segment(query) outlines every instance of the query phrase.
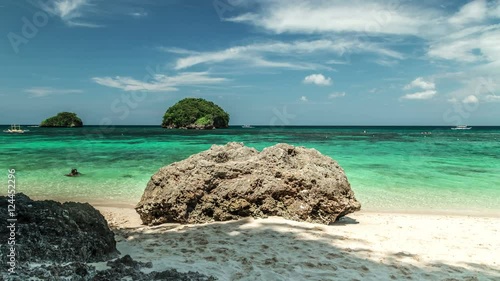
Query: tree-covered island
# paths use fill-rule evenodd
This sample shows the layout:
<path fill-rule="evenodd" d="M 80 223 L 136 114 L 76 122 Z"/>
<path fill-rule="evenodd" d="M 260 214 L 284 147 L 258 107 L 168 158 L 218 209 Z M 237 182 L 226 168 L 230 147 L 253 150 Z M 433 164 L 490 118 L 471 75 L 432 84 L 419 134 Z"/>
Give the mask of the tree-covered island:
<path fill-rule="evenodd" d="M 66 112 L 63 112 L 59 113 L 55 116 L 48 118 L 41 122 L 40 126 L 43 127 L 82 127 L 83 123 L 81 119 L 74 113 Z"/>
<path fill-rule="evenodd" d="M 198 129 L 204 129 L 227 128 L 229 123 L 230 115 L 219 106 L 210 101 L 199 98 L 185 98 L 169 108 L 166 112 L 163 118 L 162 127 L 167 128 Z"/>

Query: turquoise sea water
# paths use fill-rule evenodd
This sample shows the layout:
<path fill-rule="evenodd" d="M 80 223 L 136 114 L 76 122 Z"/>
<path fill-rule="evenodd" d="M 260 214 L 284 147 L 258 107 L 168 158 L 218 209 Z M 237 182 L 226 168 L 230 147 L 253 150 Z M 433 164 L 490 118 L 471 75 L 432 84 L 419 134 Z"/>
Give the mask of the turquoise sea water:
<path fill-rule="evenodd" d="M 105 128 L 99 127 L 69 128 L 23 128 L 31 130 L 21 135 L 0 133 L 0 167 L 4 170 L 5 184 L 0 193 L 7 194 L 7 168 L 16 168 L 17 192 L 23 192 L 34 198 L 47 198 L 61 200 L 88 201 L 99 204 L 135 204 L 139 199 L 150 177 L 161 167 L 207 149 L 213 144 L 224 144 L 231 141 L 243 142 L 260 150 L 266 147 L 282 142 L 313 148 L 337 160 L 346 172 L 356 196 L 365 210 L 380 211 L 449 211 L 470 213 L 479 212 L 500 213 L 500 127 L 478 127 L 465 131 L 454 131 L 447 127 L 261 127 L 249 129 L 238 127 L 206 131 L 168 130 L 157 127 L 142 126 Z M 72 178 L 63 176 L 73 168 L 77 168 L 85 176 Z"/>

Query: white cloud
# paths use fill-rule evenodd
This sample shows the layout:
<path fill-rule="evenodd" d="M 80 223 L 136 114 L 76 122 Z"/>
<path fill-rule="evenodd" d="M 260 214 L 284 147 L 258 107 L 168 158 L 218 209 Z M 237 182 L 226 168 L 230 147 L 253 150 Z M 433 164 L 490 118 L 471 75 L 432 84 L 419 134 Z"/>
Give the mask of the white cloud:
<path fill-rule="evenodd" d="M 463 76 L 459 76 L 455 79 L 458 81 L 458 85 L 457 89 L 453 91 L 448 94 L 450 102 L 455 103 L 461 102 L 464 103 L 474 103 L 475 98 L 479 102 L 497 102 L 496 93 L 500 92 L 500 79 L 497 74 L 497 76 L 481 76 L 481 72 L 475 72 L 475 76 L 469 75 Z"/>
<path fill-rule="evenodd" d="M 164 52 L 176 54 L 187 55 L 196 55 L 201 54 L 198 52 L 176 47 L 157 47 L 157 50 Z"/>
<path fill-rule="evenodd" d="M 326 61 L 327 64 L 335 64 L 342 65 L 349 64 L 349 62 L 344 60 L 332 60 L 334 59 Z"/>
<path fill-rule="evenodd" d="M 500 24 L 496 24 L 496 25 L 472 27 L 453 33 L 448 36 L 442 38 L 437 41 L 430 44 L 428 52 L 428 57 L 463 62 L 495 62 L 500 61 Z"/>
<path fill-rule="evenodd" d="M 280 1 L 276 0 L 258 0 L 258 12 L 254 11 L 230 18 L 225 20 L 250 24 L 275 33 L 297 33 L 308 34 L 319 33 L 323 34 L 335 32 L 355 32 L 377 34 L 417 35 L 421 33 L 422 26 L 429 25 L 436 21 L 441 14 L 440 10 L 423 7 L 417 7 L 411 3 L 402 3 L 398 1 L 387 1 L 377 0 L 368 2 L 356 0 L 351 1 L 335 0 L 311 0 L 307 1 L 295 0 Z M 414 15 L 418 12 L 418 16 Z"/>
<path fill-rule="evenodd" d="M 83 22 L 69 21 L 65 23 L 68 24 L 66 25 L 73 27 L 81 27 L 94 28 L 98 28 L 103 27 L 103 25 L 90 23 Z"/>
<path fill-rule="evenodd" d="M 380 59 L 378 59 L 373 62 L 379 65 L 390 67 L 397 65 L 399 62 L 400 61 L 396 60 Z"/>
<path fill-rule="evenodd" d="M 308 102 L 308 100 L 306 96 L 301 96 L 300 101 L 304 102 Z"/>
<path fill-rule="evenodd" d="M 477 97 L 473 95 L 470 95 L 468 96 L 462 100 L 462 103 L 468 104 L 472 104 L 480 102 L 479 101 Z"/>
<path fill-rule="evenodd" d="M 346 93 L 344 92 L 335 92 L 337 93 L 333 93 L 329 94 L 328 98 L 331 99 L 342 97 L 345 97 L 346 95 Z"/>
<path fill-rule="evenodd" d="M 473 22 L 478 22 L 483 20 L 487 15 L 487 4 L 485 0 L 475 0 L 477 1 L 472 1 L 468 3 L 461 7 L 459 11 L 454 15 L 447 20 L 453 24 L 462 25 Z"/>
<path fill-rule="evenodd" d="M 408 90 L 418 88 L 416 89 L 422 90 L 422 91 L 410 94 L 407 94 L 401 97 L 401 99 L 416 100 L 424 100 L 433 98 L 437 93 L 435 89 L 435 83 L 430 81 L 426 81 L 423 77 L 418 77 L 410 83 L 404 87 L 404 90 Z"/>
<path fill-rule="evenodd" d="M 312 74 L 308 76 L 307 76 L 304 78 L 303 83 L 308 84 L 313 84 L 321 86 L 327 86 L 332 84 L 331 78 L 330 77 L 326 77 L 322 74 Z"/>
<path fill-rule="evenodd" d="M 309 41 L 279 42 L 275 42 L 258 43 L 233 47 L 217 51 L 207 52 L 194 52 L 185 50 L 181 50 L 186 56 L 177 60 L 175 66 L 176 69 L 183 69 L 202 64 L 209 64 L 226 62 L 230 61 L 245 62 L 247 66 L 262 67 L 274 67 L 294 69 L 317 69 L 321 67 L 318 63 L 304 62 L 308 59 L 311 60 L 311 56 L 321 54 L 329 55 L 333 54 L 341 58 L 352 53 L 368 53 L 375 54 L 382 57 L 389 57 L 393 59 L 404 59 L 403 55 L 399 52 L 393 51 L 375 43 L 366 42 L 354 39 L 340 38 L 342 39 L 321 39 Z M 165 51 L 181 54 L 180 49 L 162 48 Z M 279 61 L 276 57 L 280 57 Z"/>
<path fill-rule="evenodd" d="M 107 3 L 112 1 L 94 0 L 30 0 L 43 10 L 52 15 L 61 19 L 67 26 L 74 27 L 80 27 L 95 28 L 104 27 L 104 25 L 91 22 L 97 19 L 101 20 L 107 17 L 111 17 L 115 15 L 125 15 L 137 18 L 142 18 L 148 16 L 148 13 L 142 9 L 136 7 L 135 1 L 117 1 L 117 3 Z M 93 16 L 93 20 L 88 19 Z"/>
<path fill-rule="evenodd" d="M 470 104 L 474 103 L 478 103 L 479 101 L 477 97 L 473 95 L 471 95 L 467 97 L 461 102 L 469 104 L 470 102 Z"/>
<path fill-rule="evenodd" d="M 431 90 L 435 89 L 435 83 L 434 83 L 430 81 L 425 81 L 422 77 L 418 77 L 409 84 L 404 87 L 405 90 L 411 89 L 418 88 L 425 90 Z"/>
<path fill-rule="evenodd" d="M 353 38 L 361 38 L 366 42 L 380 42 L 375 39 L 387 35 L 410 36 L 421 38 L 428 47 L 427 56 L 433 59 L 441 59 L 465 62 L 488 62 L 500 60 L 500 25 L 497 21 L 500 17 L 500 0 L 475 0 L 462 5 L 456 12 L 449 8 L 443 9 L 436 5 L 427 5 L 419 1 L 408 2 L 375 0 L 371 1 L 311 0 L 307 1 L 297 0 L 280 1 L 276 0 L 255 0 L 252 10 L 225 20 L 249 24 L 274 33 L 309 34 L 318 34 L 326 37 L 336 35 Z M 379 64 L 387 66 L 395 65 L 398 61 L 385 59 L 373 60 Z M 250 8 L 248 4 L 240 4 L 242 9 Z M 239 1 L 233 5 L 238 6 Z"/>
<path fill-rule="evenodd" d="M 485 97 L 485 101 L 490 102 L 500 102 L 500 96 L 496 95 L 492 95 L 494 94 L 490 95 L 486 95 Z"/>
<path fill-rule="evenodd" d="M 88 0 L 55 0 L 54 2 L 53 0 L 54 6 L 54 10 L 61 18 L 70 19 L 75 17 L 79 15 L 78 9 L 82 7 L 84 5 L 88 4 Z"/>
<path fill-rule="evenodd" d="M 58 89 L 47 87 L 32 87 L 34 88 L 25 89 L 24 91 L 28 93 L 33 97 L 43 97 L 51 95 L 73 94 L 78 93 L 83 93 L 83 91 L 78 89 Z"/>
<path fill-rule="evenodd" d="M 402 99 L 415 100 L 423 100 L 430 99 L 436 95 L 434 94 L 438 93 L 434 90 L 427 90 L 425 91 L 419 92 L 411 94 L 407 94 L 402 97 Z"/>
<path fill-rule="evenodd" d="M 145 17 L 149 14 L 148 13 L 144 11 L 139 11 L 137 12 L 133 12 L 129 14 L 130 16 L 138 18 Z"/>
<path fill-rule="evenodd" d="M 121 89 L 125 91 L 161 92 L 177 91 L 179 86 L 205 85 L 223 83 L 228 79 L 209 76 L 207 72 L 185 72 L 179 74 L 176 76 L 168 76 L 161 74 L 157 74 L 148 81 L 141 81 L 133 78 L 116 76 L 117 77 L 95 77 L 91 79 L 98 84 L 109 87 Z"/>
<path fill-rule="evenodd" d="M 488 16 L 492 18 L 500 18 L 500 0 L 496 0 L 488 3 Z"/>
<path fill-rule="evenodd" d="M 448 18 L 447 32 L 438 38 L 434 38 L 430 41 L 428 53 L 428 57 L 469 63 L 478 62 L 488 63 L 500 61 L 500 25 L 498 21 L 500 17 L 500 1 L 496 0 L 492 1 L 480 0 L 476 0 L 463 5 L 460 10 Z"/>
<path fill-rule="evenodd" d="M 86 22 L 81 21 L 82 15 L 90 9 L 94 5 L 90 2 L 93 0 L 57 0 L 43 1 L 39 0 L 38 3 L 40 7 L 48 13 L 60 17 L 63 22 L 69 26 L 84 27 L 96 28 L 97 27 L 102 27 L 102 25 Z"/>

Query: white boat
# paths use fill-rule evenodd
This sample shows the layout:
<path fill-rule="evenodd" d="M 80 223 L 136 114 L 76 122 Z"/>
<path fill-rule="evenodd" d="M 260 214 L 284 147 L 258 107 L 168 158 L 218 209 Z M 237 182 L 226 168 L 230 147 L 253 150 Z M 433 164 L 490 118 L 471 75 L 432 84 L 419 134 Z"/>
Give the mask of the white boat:
<path fill-rule="evenodd" d="M 469 130 L 473 127 L 469 127 L 466 125 L 459 125 L 453 128 L 450 129 L 454 130 Z"/>
<path fill-rule="evenodd" d="M 20 134 L 25 132 L 29 130 L 22 130 L 20 126 L 21 125 L 11 125 L 11 128 L 6 130 L 4 130 L 4 132 L 9 133 L 15 133 Z"/>
<path fill-rule="evenodd" d="M 249 125 L 243 125 L 242 128 L 255 128 L 253 126 Z"/>

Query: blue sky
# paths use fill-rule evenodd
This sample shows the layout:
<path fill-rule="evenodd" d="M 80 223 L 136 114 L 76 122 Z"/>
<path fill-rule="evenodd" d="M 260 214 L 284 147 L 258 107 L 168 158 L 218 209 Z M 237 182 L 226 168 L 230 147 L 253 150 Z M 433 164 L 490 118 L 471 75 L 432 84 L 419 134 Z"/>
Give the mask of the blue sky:
<path fill-rule="evenodd" d="M 28 1 L 0 0 L 0 124 L 34 124 L 60 111 L 75 111 L 86 124 L 102 124 L 111 125 L 138 124 L 159 125 L 166 109 L 184 97 L 200 97 L 214 101 L 230 113 L 232 124 L 279 125 L 500 125 L 500 1 L 417 1 L 253 0 L 164 0 L 34 0 Z"/>

